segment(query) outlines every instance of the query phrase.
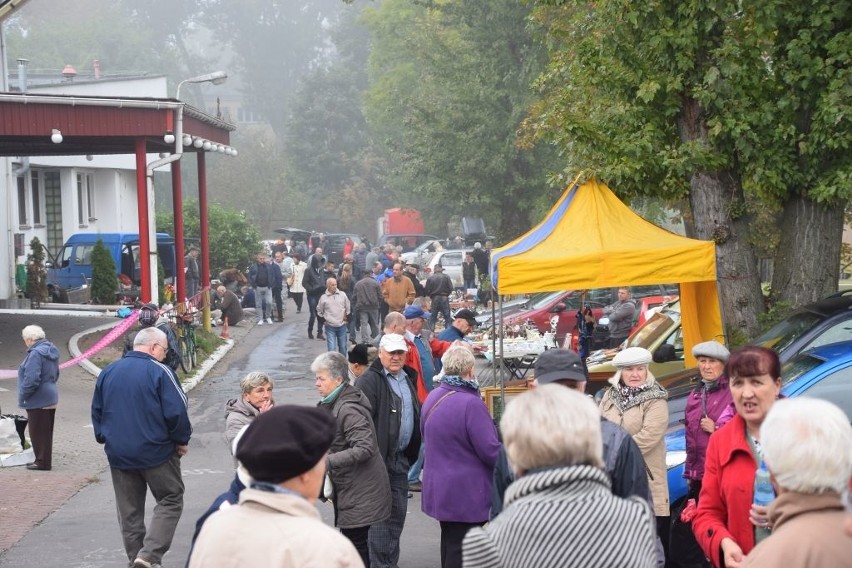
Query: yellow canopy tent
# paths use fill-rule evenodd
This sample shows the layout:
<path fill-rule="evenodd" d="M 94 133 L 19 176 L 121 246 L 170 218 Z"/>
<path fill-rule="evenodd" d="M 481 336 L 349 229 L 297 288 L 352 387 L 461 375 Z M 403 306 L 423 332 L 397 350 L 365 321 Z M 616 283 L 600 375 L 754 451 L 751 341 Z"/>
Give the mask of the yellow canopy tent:
<path fill-rule="evenodd" d="M 493 251 L 491 259 L 491 282 L 498 294 L 508 294 L 587 289 L 631 285 L 679 283 L 686 365 L 696 364 L 690 352 L 695 344 L 711 339 L 724 340 L 716 283 L 715 243 L 680 236 L 658 227 L 640 217 L 623 204 L 605 184 L 593 179 L 581 184 L 576 182 L 568 188 L 541 223 L 524 235 Z"/>

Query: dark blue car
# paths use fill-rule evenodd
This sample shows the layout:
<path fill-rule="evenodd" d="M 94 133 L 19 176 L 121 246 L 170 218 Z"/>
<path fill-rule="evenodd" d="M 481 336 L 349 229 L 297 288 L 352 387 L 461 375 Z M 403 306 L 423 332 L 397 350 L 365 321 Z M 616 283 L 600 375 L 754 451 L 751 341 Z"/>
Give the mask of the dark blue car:
<path fill-rule="evenodd" d="M 800 354 L 783 364 L 781 373 L 782 377 L 782 395 L 787 397 L 808 396 L 827 400 L 839 406 L 852 419 L 852 340 L 813 348 Z M 687 484 L 683 476 L 686 457 L 685 444 L 685 432 L 682 422 L 686 400 L 686 395 L 673 396 L 669 401 L 671 429 L 666 436 L 666 460 L 670 499 L 673 508 L 687 493 Z"/>

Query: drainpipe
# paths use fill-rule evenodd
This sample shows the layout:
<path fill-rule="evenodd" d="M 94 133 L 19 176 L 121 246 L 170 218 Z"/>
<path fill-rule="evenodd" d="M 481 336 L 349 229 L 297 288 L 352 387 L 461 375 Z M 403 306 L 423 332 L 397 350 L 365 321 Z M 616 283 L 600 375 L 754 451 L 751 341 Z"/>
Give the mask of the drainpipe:
<path fill-rule="evenodd" d="M 7 266 L 8 274 L 4 284 L 0 284 L 0 288 L 5 288 L 8 292 L 3 294 L 4 297 L 13 297 L 16 289 L 15 275 L 16 261 L 14 245 L 13 216 L 8 200 L 8 195 L 11 191 L 12 183 L 12 157 L 3 157 L 3 173 L 7 195 L 6 208 L 6 230 Z M 0 91 L 9 92 L 8 81 L 7 50 L 5 32 L 5 21 L 0 20 Z"/>
<path fill-rule="evenodd" d="M 29 62 L 27 59 L 21 58 L 17 58 L 18 72 L 17 76 L 19 91 L 26 94 L 28 81 L 27 78 L 27 66 Z M 30 168 L 30 161 L 28 156 L 21 157 L 21 165 L 12 169 L 12 176 L 15 177 L 26 175 Z"/>
<path fill-rule="evenodd" d="M 176 107 L 175 144 L 175 152 L 167 157 L 156 160 L 147 164 L 146 171 L 146 185 L 148 209 L 148 225 L 147 230 L 149 242 L 148 261 L 150 268 L 150 279 L 149 284 L 151 291 L 151 301 L 159 304 L 158 291 L 158 268 L 156 260 L 157 250 L 155 206 L 155 197 L 153 189 L 153 176 L 154 170 L 163 166 L 174 163 L 171 167 L 179 167 L 179 162 L 183 153 L 183 115 L 184 103 L 179 103 Z M 178 251 L 176 246 L 175 255 L 181 254 L 183 251 Z M 181 212 L 174 211 L 176 218 Z M 140 226 L 140 232 L 144 229 Z"/>

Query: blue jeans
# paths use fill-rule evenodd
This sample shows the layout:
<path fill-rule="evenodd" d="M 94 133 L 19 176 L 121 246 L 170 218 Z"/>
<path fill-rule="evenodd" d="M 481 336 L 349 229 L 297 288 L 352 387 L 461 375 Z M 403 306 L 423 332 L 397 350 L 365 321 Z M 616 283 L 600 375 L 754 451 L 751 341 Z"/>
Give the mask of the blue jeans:
<path fill-rule="evenodd" d="M 345 324 L 341 326 L 332 326 L 326 323 L 324 327 L 327 344 L 327 348 L 328 352 L 335 351 L 339 352 L 346 357 L 348 353 L 347 348 L 348 326 Z"/>
<path fill-rule="evenodd" d="M 258 310 L 259 317 L 258 321 L 263 321 L 268 318 L 272 318 L 273 302 L 272 288 L 268 287 L 255 287 L 255 297 L 256 307 Z"/>
<path fill-rule="evenodd" d="M 421 442 L 420 450 L 417 461 L 410 467 L 408 474 L 408 481 L 409 485 L 416 482 L 419 482 L 424 462 L 425 443 Z"/>
<path fill-rule="evenodd" d="M 477 288 L 476 284 L 475 279 L 465 279 L 464 282 L 464 286 L 465 290 Z"/>
<path fill-rule="evenodd" d="M 407 513 L 408 493 L 407 472 L 409 468 L 408 461 L 401 452 L 397 452 L 394 456 L 392 463 L 387 463 L 392 499 L 392 506 L 391 515 L 388 519 L 374 524 L 370 527 L 369 542 L 371 568 L 397 568 L 400 553 L 399 540 L 403 530 Z"/>

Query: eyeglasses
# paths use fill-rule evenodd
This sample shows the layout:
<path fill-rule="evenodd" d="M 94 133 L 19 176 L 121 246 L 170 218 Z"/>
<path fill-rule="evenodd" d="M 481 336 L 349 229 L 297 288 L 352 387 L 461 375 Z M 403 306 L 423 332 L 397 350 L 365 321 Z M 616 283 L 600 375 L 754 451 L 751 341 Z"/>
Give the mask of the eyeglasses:
<path fill-rule="evenodd" d="M 159 347 L 163 350 L 164 354 L 168 349 L 168 347 L 167 345 L 163 345 L 159 343 L 155 343 L 154 346 Z"/>

